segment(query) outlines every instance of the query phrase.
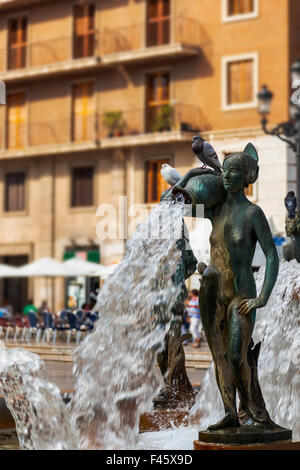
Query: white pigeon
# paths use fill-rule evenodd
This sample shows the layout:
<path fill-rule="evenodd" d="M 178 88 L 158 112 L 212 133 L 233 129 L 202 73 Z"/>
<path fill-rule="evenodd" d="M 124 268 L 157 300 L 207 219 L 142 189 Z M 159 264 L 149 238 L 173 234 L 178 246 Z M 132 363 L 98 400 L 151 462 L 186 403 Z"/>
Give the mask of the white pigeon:
<path fill-rule="evenodd" d="M 194 136 L 192 140 L 192 150 L 196 155 L 199 160 L 204 164 L 202 168 L 206 168 L 207 165 L 214 169 L 216 173 L 221 174 L 221 170 L 222 166 L 214 149 L 211 144 L 205 141 L 199 136 Z"/>
<path fill-rule="evenodd" d="M 162 176 L 166 180 L 169 185 L 174 186 L 182 177 L 177 170 L 168 164 L 163 164 L 160 171 Z"/>

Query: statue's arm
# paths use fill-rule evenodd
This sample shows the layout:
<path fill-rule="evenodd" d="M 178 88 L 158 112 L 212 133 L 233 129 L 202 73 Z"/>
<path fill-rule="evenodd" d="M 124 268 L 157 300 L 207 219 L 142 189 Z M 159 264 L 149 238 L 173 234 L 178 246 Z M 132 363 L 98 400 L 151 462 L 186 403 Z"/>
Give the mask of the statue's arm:
<path fill-rule="evenodd" d="M 279 266 L 279 262 L 278 255 L 268 222 L 262 210 L 257 206 L 255 206 L 255 212 L 253 215 L 253 228 L 256 234 L 257 239 L 266 257 L 266 264 L 264 281 L 262 289 L 259 295 L 256 299 L 244 300 L 240 303 L 239 310 L 240 313 L 245 314 L 249 313 L 253 309 L 265 306 L 270 296 L 277 278 Z"/>

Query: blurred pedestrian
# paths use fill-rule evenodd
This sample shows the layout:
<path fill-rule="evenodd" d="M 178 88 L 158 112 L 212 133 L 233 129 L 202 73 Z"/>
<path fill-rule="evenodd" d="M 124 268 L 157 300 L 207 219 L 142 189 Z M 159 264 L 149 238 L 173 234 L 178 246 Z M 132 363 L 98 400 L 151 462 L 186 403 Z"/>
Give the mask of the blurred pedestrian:
<path fill-rule="evenodd" d="M 193 337 L 193 342 L 192 347 L 196 348 L 200 348 L 202 327 L 201 320 L 198 298 L 199 293 L 197 289 L 192 289 L 190 297 L 188 303 L 188 316 L 190 324 L 190 332 Z"/>
<path fill-rule="evenodd" d="M 10 321 L 13 320 L 13 314 L 14 314 L 12 305 L 11 304 L 8 299 L 4 299 L 2 306 L 0 308 L 0 313 L 1 317 L 5 319 Z"/>
<path fill-rule="evenodd" d="M 38 312 L 37 314 L 39 322 L 44 323 L 44 320 L 43 313 L 51 313 L 50 309 L 46 300 L 43 300 L 39 308 L 38 307 Z"/>
<path fill-rule="evenodd" d="M 32 299 L 29 299 L 27 304 L 26 304 L 23 309 L 23 313 L 26 317 L 29 313 L 32 313 L 37 314 L 38 313 L 38 309 L 37 308 L 34 304 Z"/>

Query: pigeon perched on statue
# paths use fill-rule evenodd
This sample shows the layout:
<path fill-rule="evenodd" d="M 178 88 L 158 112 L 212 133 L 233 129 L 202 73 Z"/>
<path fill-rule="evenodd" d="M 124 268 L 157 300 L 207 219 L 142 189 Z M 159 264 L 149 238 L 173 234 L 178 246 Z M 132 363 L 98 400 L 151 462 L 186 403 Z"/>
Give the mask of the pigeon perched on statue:
<path fill-rule="evenodd" d="M 163 164 L 161 168 L 161 174 L 165 180 L 166 180 L 169 185 L 174 186 L 182 177 L 177 170 L 168 164 Z"/>
<path fill-rule="evenodd" d="M 208 166 L 213 168 L 216 173 L 221 174 L 221 170 L 222 166 L 214 149 L 211 144 L 207 142 L 199 136 L 194 136 L 192 140 L 192 149 L 195 154 L 199 160 L 203 163 L 203 170 Z"/>
<path fill-rule="evenodd" d="M 297 200 L 294 192 L 292 191 L 291 191 L 287 193 L 287 195 L 284 200 L 285 204 L 285 208 L 286 207 L 288 212 L 288 216 L 290 219 L 294 219 L 296 214 Z"/>

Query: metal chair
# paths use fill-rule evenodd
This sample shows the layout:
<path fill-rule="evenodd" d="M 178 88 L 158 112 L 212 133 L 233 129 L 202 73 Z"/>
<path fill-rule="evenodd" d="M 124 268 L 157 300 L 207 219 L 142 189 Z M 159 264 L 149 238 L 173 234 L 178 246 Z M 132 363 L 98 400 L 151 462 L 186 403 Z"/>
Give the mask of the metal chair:
<path fill-rule="evenodd" d="M 69 343 L 73 333 L 74 336 L 75 334 L 76 340 L 76 344 L 78 344 L 80 340 L 81 335 L 81 331 L 79 325 L 78 327 L 76 315 L 71 312 L 67 312 L 68 321 L 70 326 L 70 328 L 67 332 L 67 343 Z"/>
<path fill-rule="evenodd" d="M 31 312 L 29 312 L 28 315 L 30 326 L 28 329 L 28 333 L 26 337 L 28 341 L 30 341 L 32 334 L 36 334 L 36 341 L 37 343 L 40 339 L 40 335 L 41 337 L 42 330 L 39 324 L 38 323 L 35 313 Z"/>
<path fill-rule="evenodd" d="M 99 316 L 98 312 L 88 312 L 86 315 L 85 320 L 85 324 L 90 331 L 94 329 L 94 325 L 97 320 L 98 320 Z"/>
<path fill-rule="evenodd" d="M 44 325 L 44 332 L 42 338 L 42 342 L 50 342 L 52 334 L 53 336 L 53 341 L 52 339 L 53 345 L 56 341 L 57 330 L 54 324 L 53 318 L 51 313 L 47 312 L 43 312 L 42 314 Z"/>

